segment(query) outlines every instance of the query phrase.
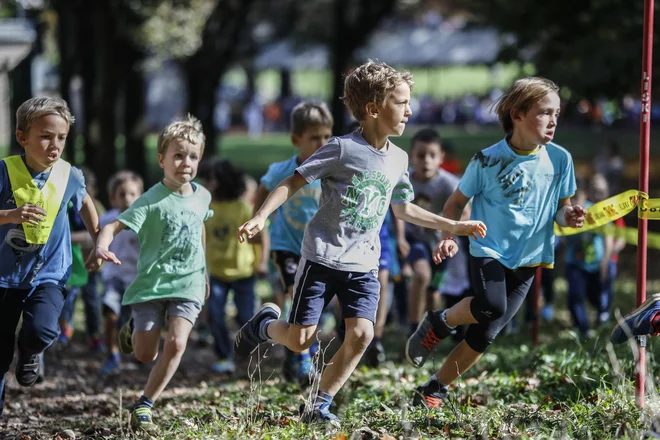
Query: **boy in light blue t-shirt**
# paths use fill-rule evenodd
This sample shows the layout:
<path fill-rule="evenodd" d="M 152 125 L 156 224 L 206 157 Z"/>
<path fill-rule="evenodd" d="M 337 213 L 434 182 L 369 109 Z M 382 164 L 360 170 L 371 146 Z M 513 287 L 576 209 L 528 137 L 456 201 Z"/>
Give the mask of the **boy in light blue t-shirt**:
<path fill-rule="evenodd" d="M 532 285 L 537 266 L 550 267 L 554 264 L 554 221 L 563 226 L 582 227 L 584 220 L 584 208 L 571 205 L 571 197 L 576 191 L 572 157 L 565 149 L 551 142 L 555 133 L 560 106 L 558 88 L 553 82 L 543 78 L 528 77 L 517 81 L 499 100 L 497 112 L 506 136 L 498 143 L 477 153 L 472 159 L 456 190 L 446 203 L 443 214 L 449 218 L 459 219 L 468 201 L 472 199 L 471 219 L 488 221 L 488 236 L 478 241 L 470 239 L 470 271 L 473 296 L 464 299 L 447 310 L 428 312 L 406 345 L 406 358 L 416 367 L 421 367 L 437 343 L 453 333 L 456 326 L 469 324 L 464 340 L 452 351 L 439 370 L 423 385 L 417 388 L 413 404 L 438 408 L 448 394 L 448 387 L 457 377 L 476 363 L 498 334 L 517 312 Z M 436 263 L 441 263 L 442 255 L 453 254 L 459 249 L 453 238 L 443 234 L 445 239 L 438 244 L 434 256 Z"/>
<path fill-rule="evenodd" d="M 270 245 L 273 261 L 278 271 L 287 298 L 292 299 L 295 276 L 301 257 L 301 247 L 306 226 L 319 209 L 319 200 L 321 192 L 321 181 L 315 181 L 297 192 L 277 210 L 270 227 Z M 258 190 L 254 208 L 256 214 L 270 193 L 285 179 L 291 176 L 300 165 L 329 140 L 332 134 L 333 118 L 327 106 L 321 102 L 302 102 L 293 109 L 291 116 L 291 142 L 299 149 L 299 153 L 284 161 L 271 164 L 267 172 L 261 179 L 261 183 Z M 296 354 L 287 348 L 283 369 L 284 377 L 288 380 L 296 379 L 302 381 L 308 380 L 310 371 L 313 367 L 309 349 Z M 284 305 L 285 297 L 278 300 L 280 307 Z M 316 344 L 309 348 L 316 349 Z"/>
<path fill-rule="evenodd" d="M 205 221 L 214 213 L 210 210 L 211 194 L 202 186 L 192 183 L 204 150 L 205 139 L 200 122 L 190 115 L 187 120 L 172 122 L 158 138 L 158 156 L 160 165 L 164 172 L 164 178 L 141 196 L 115 220 L 104 227 L 99 237 L 96 253 L 99 258 L 117 264 L 121 263 L 109 248 L 115 235 L 126 227 L 137 233 L 140 244 L 137 276 L 124 293 L 122 305 L 131 305 L 132 319 L 120 329 L 119 348 L 125 355 L 134 352 L 139 361 L 149 363 L 157 359 L 141 397 L 132 408 L 131 423 L 134 428 L 150 432 L 156 430 L 152 417 L 152 407 L 177 370 L 192 328 L 209 293 L 205 256 Z M 167 315 L 168 331 L 162 352 L 159 357 L 160 337 Z"/>

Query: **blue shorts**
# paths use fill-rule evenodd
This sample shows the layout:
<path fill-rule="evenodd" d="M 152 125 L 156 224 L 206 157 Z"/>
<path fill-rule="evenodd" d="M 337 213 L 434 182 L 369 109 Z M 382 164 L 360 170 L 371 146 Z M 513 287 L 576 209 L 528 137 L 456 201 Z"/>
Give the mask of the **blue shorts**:
<path fill-rule="evenodd" d="M 343 318 L 365 318 L 375 323 L 380 291 L 380 285 L 377 271 L 363 272 L 351 272 L 338 270 L 301 258 L 296 275 L 291 310 L 288 322 L 292 324 L 303 325 L 317 325 L 323 311 L 333 297 L 337 295 Z"/>

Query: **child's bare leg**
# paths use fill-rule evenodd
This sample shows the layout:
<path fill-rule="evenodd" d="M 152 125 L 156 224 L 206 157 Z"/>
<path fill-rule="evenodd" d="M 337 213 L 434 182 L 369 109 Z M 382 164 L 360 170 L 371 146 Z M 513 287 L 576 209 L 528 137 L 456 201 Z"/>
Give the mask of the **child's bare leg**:
<path fill-rule="evenodd" d="M 105 318 L 105 327 L 104 331 L 106 339 L 106 344 L 109 354 L 114 354 L 119 352 L 117 340 L 117 325 L 120 318 L 113 312 L 106 309 Z"/>
<path fill-rule="evenodd" d="M 380 284 L 380 293 L 376 318 L 376 322 L 374 326 L 374 338 L 382 338 L 388 312 L 389 270 L 381 270 L 378 275 L 378 279 Z"/>
<path fill-rule="evenodd" d="M 447 324 L 452 327 L 469 324 L 474 324 L 479 323 L 472 314 L 470 307 L 473 297 L 467 297 L 462 300 L 446 311 L 445 319 Z"/>
<path fill-rule="evenodd" d="M 461 341 L 451 352 L 435 375 L 439 382 L 446 385 L 450 384 L 475 364 L 480 359 L 483 354 L 472 349 L 465 341 Z"/>
<path fill-rule="evenodd" d="M 272 321 L 268 324 L 267 331 L 269 338 L 295 352 L 306 352 L 315 340 L 315 334 L 317 325 L 303 325 L 291 324 L 281 319 Z"/>
<path fill-rule="evenodd" d="M 154 361 L 158 355 L 159 345 L 160 345 L 161 331 L 160 327 L 156 328 L 152 328 L 151 330 L 142 332 L 137 331 L 133 333 L 132 342 L 136 359 L 141 362 L 146 363 Z"/>
<path fill-rule="evenodd" d="M 186 349 L 188 338 L 192 329 L 193 324 L 185 318 L 177 316 L 169 317 L 169 330 L 165 340 L 163 352 L 153 368 L 145 387 L 143 395 L 153 401 L 157 399 L 167 385 L 178 368 L 182 356 Z"/>
<path fill-rule="evenodd" d="M 426 310 L 426 300 L 427 290 L 431 281 L 431 268 L 429 262 L 424 259 L 418 259 L 412 264 L 413 278 L 409 294 L 409 321 L 413 331 L 421 320 Z"/>
<path fill-rule="evenodd" d="M 324 371 L 319 386 L 319 391 L 334 396 L 341 388 L 353 372 L 371 341 L 374 333 L 373 324 L 370 320 L 363 318 L 346 318 L 346 335 L 343 343 Z"/>

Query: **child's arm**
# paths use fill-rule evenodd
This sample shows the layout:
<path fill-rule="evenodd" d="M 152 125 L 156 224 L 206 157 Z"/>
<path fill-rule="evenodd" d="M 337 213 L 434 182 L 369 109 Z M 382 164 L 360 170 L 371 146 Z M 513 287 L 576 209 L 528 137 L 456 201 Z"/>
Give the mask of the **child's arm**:
<path fill-rule="evenodd" d="M 87 193 L 82 201 L 82 205 L 79 211 L 80 216 L 93 242 L 97 242 L 100 229 L 99 218 L 93 198 Z M 91 252 L 85 266 L 88 271 L 95 271 L 99 269 L 103 261 L 95 257 Z"/>
<path fill-rule="evenodd" d="M 393 210 L 397 218 L 426 228 L 450 232 L 456 235 L 467 235 L 476 239 L 479 237 L 485 237 L 486 233 L 486 226 L 480 221 L 458 221 L 449 219 L 432 213 L 411 203 L 405 204 L 396 204 L 392 205 Z"/>
<path fill-rule="evenodd" d="M 103 228 L 98 236 L 96 248 L 96 258 L 114 263 L 115 264 L 120 265 L 121 263 L 113 252 L 109 251 L 108 249 L 113 240 L 115 235 L 116 235 L 125 228 L 125 225 L 117 220 L 115 220 Z"/>
<path fill-rule="evenodd" d="M 208 269 L 209 268 L 205 267 L 206 288 L 206 292 L 205 301 L 209 299 L 210 293 L 210 282 Z M 202 224 L 202 243 L 203 247 L 204 255 L 206 255 L 206 228 L 205 224 Z"/>
<path fill-rule="evenodd" d="M 0 225 L 12 223 L 13 224 L 21 224 L 25 222 L 36 226 L 43 220 L 47 213 L 40 207 L 30 204 L 26 204 L 18 208 L 6 210 L 0 210 Z"/>
<path fill-rule="evenodd" d="M 405 234 L 405 222 L 395 217 L 393 223 L 396 235 L 397 247 L 401 258 L 406 258 L 410 251 L 410 245 L 406 239 Z"/>
<path fill-rule="evenodd" d="M 560 226 L 565 227 L 581 228 L 584 224 L 586 210 L 579 205 L 572 206 L 571 199 L 572 198 L 568 197 L 559 200 L 559 207 L 554 218 L 555 222 Z"/>
<path fill-rule="evenodd" d="M 461 219 L 468 203 L 470 199 L 466 196 L 458 189 L 456 189 L 446 202 L 443 211 L 443 216 L 447 218 L 456 220 Z M 458 252 L 459 247 L 456 241 L 451 237 L 451 233 L 448 231 L 443 231 L 443 239 L 437 244 L 432 257 L 436 264 L 441 263 L 444 259 L 453 257 Z"/>
<path fill-rule="evenodd" d="M 288 199 L 303 186 L 307 185 L 307 182 L 303 176 L 296 172 L 284 180 L 272 191 L 254 217 L 239 228 L 238 233 L 239 242 L 243 243 L 245 240 L 244 234 L 247 238 L 251 238 L 263 230 L 267 218 Z"/>

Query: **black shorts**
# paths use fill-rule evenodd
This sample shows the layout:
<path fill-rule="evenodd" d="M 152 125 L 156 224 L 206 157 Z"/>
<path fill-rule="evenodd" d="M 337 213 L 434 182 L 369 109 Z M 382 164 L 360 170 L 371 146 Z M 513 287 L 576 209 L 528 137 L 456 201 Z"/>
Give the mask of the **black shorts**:
<path fill-rule="evenodd" d="M 271 252 L 271 258 L 278 271 L 285 293 L 295 284 L 295 276 L 301 257 L 301 256 L 289 251 L 274 251 Z"/>

